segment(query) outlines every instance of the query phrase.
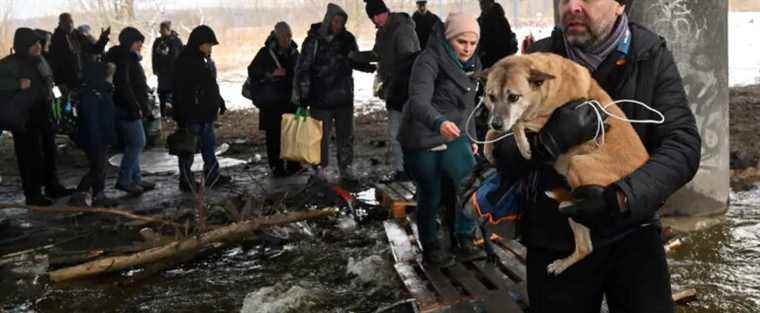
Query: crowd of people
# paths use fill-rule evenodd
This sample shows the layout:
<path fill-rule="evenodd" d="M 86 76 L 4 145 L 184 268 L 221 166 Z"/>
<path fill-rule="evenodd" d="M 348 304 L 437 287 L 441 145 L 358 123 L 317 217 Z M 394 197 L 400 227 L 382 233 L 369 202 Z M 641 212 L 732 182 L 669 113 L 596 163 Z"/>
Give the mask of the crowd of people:
<path fill-rule="evenodd" d="M 501 6 L 493 0 L 480 0 L 481 17 L 455 12 L 443 21 L 427 9 L 426 1 L 418 1 L 416 13 L 392 12 L 382 0 L 365 0 L 367 16 L 377 28 L 373 50 L 360 52 L 355 36 L 345 27 L 349 16 L 339 5 L 329 4 L 322 21 L 312 24 L 300 50 L 286 21 L 277 23 L 248 68 L 251 91 L 257 95 L 261 130 L 265 130 L 268 161 L 274 177 L 287 176 L 305 170 L 301 164 L 280 159 L 281 116 L 307 106 L 312 117 L 323 122 L 322 163 L 311 166 L 315 177 L 324 178 L 330 155 L 330 135 L 335 128 L 338 169 L 342 180 L 353 181 L 354 83 L 352 71 L 376 72 L 376 95 L 386 102 L 391 155 L 392 180 L 411 180 L 417 185 L 417 222 L 424 263 L 440 267 L 452 264 L 454 255 L 471 255 L 479 252 L 475 239 L 476 222 L 458 213 L 451 224 L 452 247 L 441 246 L 439 223 L 440 207 L 455 207 L 464 181 L 478 161 L 480 148 L 464 134 L 483 133 L 467 120 L 483 91 L 478 74 L 518 50 L 518 43 Z M 695 175 L 700 160 L 700 138 L 674 60 L 662 37 L 627 19 L 625 0 L 560 1 L 560 21 L 550 37 L 523 48 L 530 52 L 553 52 L 584 65 L 613 99 L 633 99 L 649 104 L 666 116 L 663 125 L 633 125 L 652 158 L 638 170 L 615 184 L 587 189 L 595 192 L 577 195 L 573 211 L 559 211 L 557 202 L 538 192 L 524 198 L 519 233 L 528 250 L 527 271 L 531 312 L 598 312 L 604 294 L 611 312 L 674 312 L 667 263 L 661 243 L 658 209 L 666 199 Z M 27 94 L 34 104 L 26 129 L 13 134 L 27 205 L 46 205 L 75 191 L 63 186 L 56 174 L 55 123 L 48 118 L 55 84 L 64 97 L 79 99 L 79 145 L 85 150 L 90 166 L 75 192 L 93 195 L 97 207 L 117 204 L 103 194 L 105 161 L 109 147 L 120 141 L 124 154 L 115 188 L 136 196 L 156 187 L 140 177 L 139 157 L 146 140 L 141 120 L 152 117 L 144 110 L 150 91 L 140 59 L 144 36 L 131 26 L 119 32 L 118 44 L 105 51 L 111 29 L 104 29 L 96 40 L 86 25 L 75 29 L 70 14 L 62 14 L 55 33 L 19 27 L 14 38 L 14 53 L 0 61 L 0 94 Z M 209 25 L 195 27 L 184 46 L 167 21 L 153 47 L 153 72 L 158 75 L 161 112 L 174 118 L 180 127 L 195 135 L 204 161 L 203 182 L 210 186 L 227 183 L 232 179 L 221 174 L 215 155 L 214 121 L 227 110 L 219 90 L 212 50 L 219 42 Z M 506 181 L 543 191 L 565 184 L 552 166 L 559 155 L 584 142 L 597 126 L 588 108 L 571 102 L 554 112 L 541 132 L 528 135 L 536 158 L 525 161 L 511 136 L 494 144 L 498 172 Z M 560 276 L 547 275 L 546 265 L 572 251 L 573 239 L 568 223 L 568 216 L 591 228 L 595 252 Z M 180 155 L 179 189 L 191 192 L 197 183 L 191 169 L 192 155 Z M 647 120 L 653 113 L 631 105 L 621 105 L 628 117 Z"/>

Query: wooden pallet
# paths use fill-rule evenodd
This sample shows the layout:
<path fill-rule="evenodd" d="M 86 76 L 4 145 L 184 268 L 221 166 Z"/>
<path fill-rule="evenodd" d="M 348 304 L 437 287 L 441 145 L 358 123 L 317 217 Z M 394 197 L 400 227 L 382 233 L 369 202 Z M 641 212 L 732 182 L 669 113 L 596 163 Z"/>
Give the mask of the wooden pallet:
<path fill-rule="evenodd" d="M 447 268 L 431 267 L 421 262 L 421 248 L 416 235 L 416 224 L 403 220 L 387 220 L 384 225 L 395 260 L 394 267 L 407 290 L 417 301 L 422 312 L 470 312 L 474 311 L 514 313 L 523 312 L 528 305 L 526 284 L 525 259 L 525 249 L 516 242 L 498 241 L 495 248 L 501 260 L 495 264 L 489 263 L 482 257 L 464 261 Z"/>
<path fill-rule="evenodd" d="M 414 197 L 416 192 L 416 186 L 411 182 L 393 182 L 389 183 L 380 183 L 375 185 L 375 193 L 376 199 L 381 205 L 390 209 L 393 217 L 397 219 L 403 219 L 416 208 L 417 203 Z"/>

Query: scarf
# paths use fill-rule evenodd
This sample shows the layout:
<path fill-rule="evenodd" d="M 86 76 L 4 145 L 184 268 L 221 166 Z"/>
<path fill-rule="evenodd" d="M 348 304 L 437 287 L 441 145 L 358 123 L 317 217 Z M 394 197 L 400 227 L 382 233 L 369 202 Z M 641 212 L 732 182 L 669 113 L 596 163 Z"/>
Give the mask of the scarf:
<path fill-rule="evenodd" d="M 630 36 L 629 24 L 627 15 L 623 13 L 618 20 L 610 35 L 605 40 L 593 47 L 585 49 L 577 46 L 571 46 L 567 39 L 566 33 L 563 29 L 563 36 L 566 52 L 570 59 L 586 67 L 594 73 L 604 61 L 616 48 L 621 41 Z"/>
<path fill-rule="evenodd" d="M 448 55 L 452 58 L 459 67 L 462 70 L 466 73 L 473 72 L 476 68 L 477 64 L 476 55 L 474 54 L 471 58 L 464 62 L 460 59 L 458 55 L 454 50 L 450 43 L 447 40 L 443 43 Z"/>

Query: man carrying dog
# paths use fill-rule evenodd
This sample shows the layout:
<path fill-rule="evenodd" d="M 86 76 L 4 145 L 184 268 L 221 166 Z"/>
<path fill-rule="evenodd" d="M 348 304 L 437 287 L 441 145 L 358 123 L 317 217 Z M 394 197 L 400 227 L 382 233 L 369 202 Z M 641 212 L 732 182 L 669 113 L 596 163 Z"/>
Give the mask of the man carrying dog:
<path fill-rule="evenodd" d="M 670 313 L 674 312 L 667 261 L 661 240 L 659 209 L 669 197 L 693 178 L 699 168 L 701 141 L 677 68 L 663 38 L 638 24 L 630 23 L 625 12 L 627 0 L 564 0 L 559 3 L 560 24 L 550 38 L 539 41 L 529 48 L 528 52 L 552 52 L 566 57 L 588 68 L 593 76 L 614 100 L 629 99 L 646 103 L 664 115 L 666 121 L 661 124 L 632 124 L 651 157 L 648 162 L 628 176 L 608 186 L 587 186 L 574 190 L 575 204 L 560 210 L 557 203 L 542 192 L 565 183 L 549 164 L 553 164 L 558 156 L 567 152 L 569 148 L 594 138 L 598 120 L 591 106 L 577 106 L 578 102 L 568 104 L 556 110 L 539 133 L 529 136 L 534 157 L 528 162 L 521 157 L 512 138 L 497 142 L 494 155 L 502 173 L 512 173 L 511 178 L 530 186 L 521 221 L 521 237 L 528 249 L 527 269 L 529 298 L 532 312 L 599 312 L 604 294 L 611 312 Z M 594 247 L 593 253 L 558 276 L 547 274 L 547 265 L 571 252 L 574 239 L 568 223 L 568 216 L 589 227 Z M 637 105 L 627 103 L 620 106 L 628 118 L 634 120 L 657 119 L 655 114 Z"/>

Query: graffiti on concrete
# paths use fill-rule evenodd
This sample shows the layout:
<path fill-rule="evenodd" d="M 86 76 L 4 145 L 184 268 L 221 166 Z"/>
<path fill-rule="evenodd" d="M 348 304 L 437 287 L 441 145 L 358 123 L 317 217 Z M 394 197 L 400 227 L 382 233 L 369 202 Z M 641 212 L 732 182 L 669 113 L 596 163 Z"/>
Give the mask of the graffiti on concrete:
<path fill-rule="evenodd" d="M 709 46 L 721 42 L 719 38 L 714 38 L 718 32 L 712 24 L 721 23 L 710 19 L 711 15 L 695 11 L 697 1 L 677 0 L 655 0 L 646 10 L 646 19 L 651 21 L 650 26 L 657 33 L 666 38 L 684 82 L 684 86 L 690 101 L 690 106 L 696 116 L 698 127 L 703 140 L 701 170 L 709 172 L 725 167 L 726 155 L 728 144 L 728 120 L 727 103 L 722 103 L 721 86 L 727 86 L 727 76 L 719 73 L 722 67 L 718 58 L 711 54 L 715 48 Z"/>

